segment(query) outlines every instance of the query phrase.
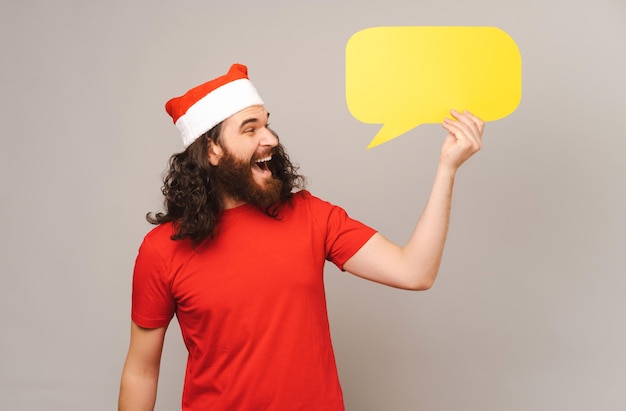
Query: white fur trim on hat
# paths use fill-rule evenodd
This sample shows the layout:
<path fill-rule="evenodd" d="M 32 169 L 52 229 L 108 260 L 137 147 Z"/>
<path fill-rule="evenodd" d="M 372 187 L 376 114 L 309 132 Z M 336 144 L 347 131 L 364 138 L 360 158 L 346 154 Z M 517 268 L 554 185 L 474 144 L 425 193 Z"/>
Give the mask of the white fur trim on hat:
<path fill-rule="evenodd" d="M 249 79 L 238 79 L 223 85 L 212 91 L 200 99 L 189 108 L 186 113 L 179 117 L 175 124 L 181 134 L 184 146 L 187 147 L 203 134 L 221 122 L 240 111 L 250 106 L 257 105 L 263 105 L 263 101 Z"/>

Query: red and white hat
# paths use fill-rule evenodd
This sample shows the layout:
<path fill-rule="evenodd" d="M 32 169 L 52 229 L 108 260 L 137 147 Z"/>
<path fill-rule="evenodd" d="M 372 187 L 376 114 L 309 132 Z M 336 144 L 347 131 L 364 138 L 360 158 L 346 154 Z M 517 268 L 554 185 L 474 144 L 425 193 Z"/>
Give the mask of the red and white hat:
<path fill-rule="evenodd" d="M 172 118 L 182 137 L 184 146 L 187 147 L 191 144 L 200 136 L 224 120 L 236 113 L 252 105 L 262 105 L 263 101 L 250 81 L 247 74 L 247 67 L 240 64 L 233 64 L 226 75 L 221 76 L 189 90 L 184 95 L 171 99 L 165 105 L 166 110 Z"/>

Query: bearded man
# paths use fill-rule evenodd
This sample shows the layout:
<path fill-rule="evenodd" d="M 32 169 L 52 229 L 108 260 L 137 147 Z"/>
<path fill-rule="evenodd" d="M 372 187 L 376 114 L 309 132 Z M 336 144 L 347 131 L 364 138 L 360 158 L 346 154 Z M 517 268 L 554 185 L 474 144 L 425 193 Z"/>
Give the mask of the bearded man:
<path fill-rule="evenodd" d="M 172 156 L 164 183 L 165 212 L 146 216 L 156 227 L 146 235 L 137 255 L 133 278 L 131 340 L 122 375 L 119 410 L 152 410 L 155 404 L 160 363 L 165 333 L 172 318 L 176 314 L 189 355 L 182 399 L 182 410 L 340 411 L 345 409 L 330 337 L 323 281 L 324 261 L 332 261 L 338 268 L 372 281 L 402 289 L 425 290 L 432 286 L 439 269 L 448 227 L 453 184 L 457 169 L 482 146 L 483 122 L 468 112 L 454 112 L 442 125 L 447 131 L 431 196 L 408 243 L 404 247 L 394 244 L 368 226 L 349 217 L 342 208 L 319 199 L 303 188 L 303 181 L 269 125 L 269 114 L 249 79 L 246 67 L 235 63 L 225 75 L 194 88 L 165 104 L 181 134 L 186 150 Z"/>

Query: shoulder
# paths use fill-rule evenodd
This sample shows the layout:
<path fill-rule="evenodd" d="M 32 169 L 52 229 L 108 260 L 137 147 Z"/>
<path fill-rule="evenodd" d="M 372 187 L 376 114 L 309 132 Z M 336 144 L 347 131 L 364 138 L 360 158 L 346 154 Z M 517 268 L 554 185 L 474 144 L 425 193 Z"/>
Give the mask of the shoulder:
<path fill-rule="evenodd" d="M 193 249 L 190 240 L 173 240 L 172 237 L 174 235 L 175 231 L 173 223 L 169 222 L 155 227 L 146 234 L 141 245 L 141 250 L 144 252 L 148 252 L 160 255 L 163 258 L 168 259 L 167 256 L 184 250 Z"/>
<path fill-rule="evenodd" d="M 307 190 L 304 189 L 294 193 L 291 200 L 293 204 L 298 205 L 308 204 L 315 206 L 325 206 L 323 205 L 334 207 L 334 205 L 315 196 Z"/>
<path fill-rule="evenodd" d="M 293 201 L 300 202 L 304 202 L 308 201 L 313 197 L 311 193 L 307 190 L 301 190 L 293 193 L 291 200 Z"/>
<path fill-rule="evenodd" d="M 155 246 L 159 248 L 166 246 L 173 241 L 171 238 L 174 233 L 174 227 L 172 223 L 168 222 L 157 226 L 152 229 L 144 236 L 143 243 L 144 245 L 149 244 Z"/>
<path fill-rule="evenodd" d="M 326 226 L 329 222 L 337 217 L 342 218 L 346 215 L 345 210 L 341 207 L 320 198 L 314 195 L 310 192 L 306 190 L 302 190 L 293 194 L 292 198 L 289 202 L 289 205 L 285 207 L 283 212 L 285 216 L 290 215 L 297 216 L 302 218 L 306 217 L 316 221 L 318 225 Z"/>
<path fill-rule="evenodd" d="M 332 204 L 317 197 L 307 190 L 302 190 L 292 193 L 292 197 L 283 204 L 281 214 L 285 215 L 292 214 L 300 215 L 303 214 L 310 214 L 317 215 L 330 213 L 332 209 L 337 207 Z"/>
<path fill-rule="evenodd" d="M 139 248 L 135 264 L 135 277 L 151 277 L 160 278 L 165 283 L 170 283 L 172 276 L 176 269 L 188 259 L 190 255 L 195 253 L 191 240 L 171 240 L 174 233 L 174 227 L 172 223 L 165 223 L 155 227 L 146 234 Z"/>

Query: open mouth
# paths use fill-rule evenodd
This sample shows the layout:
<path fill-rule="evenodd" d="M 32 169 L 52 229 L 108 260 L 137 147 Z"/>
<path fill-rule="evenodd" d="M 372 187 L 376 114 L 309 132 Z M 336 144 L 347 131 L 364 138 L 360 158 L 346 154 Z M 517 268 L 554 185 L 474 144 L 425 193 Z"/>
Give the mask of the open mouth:
<path fill-rule="evenodd" d="M 269 168 L 269 162 L 271 161 L 272 157 L 273 156 L 269 155 L 268 156 L 258 159 L 254 161 L 254 164 L 261 172 L 266 173 L 271 173 L 271 171 Z"/>

